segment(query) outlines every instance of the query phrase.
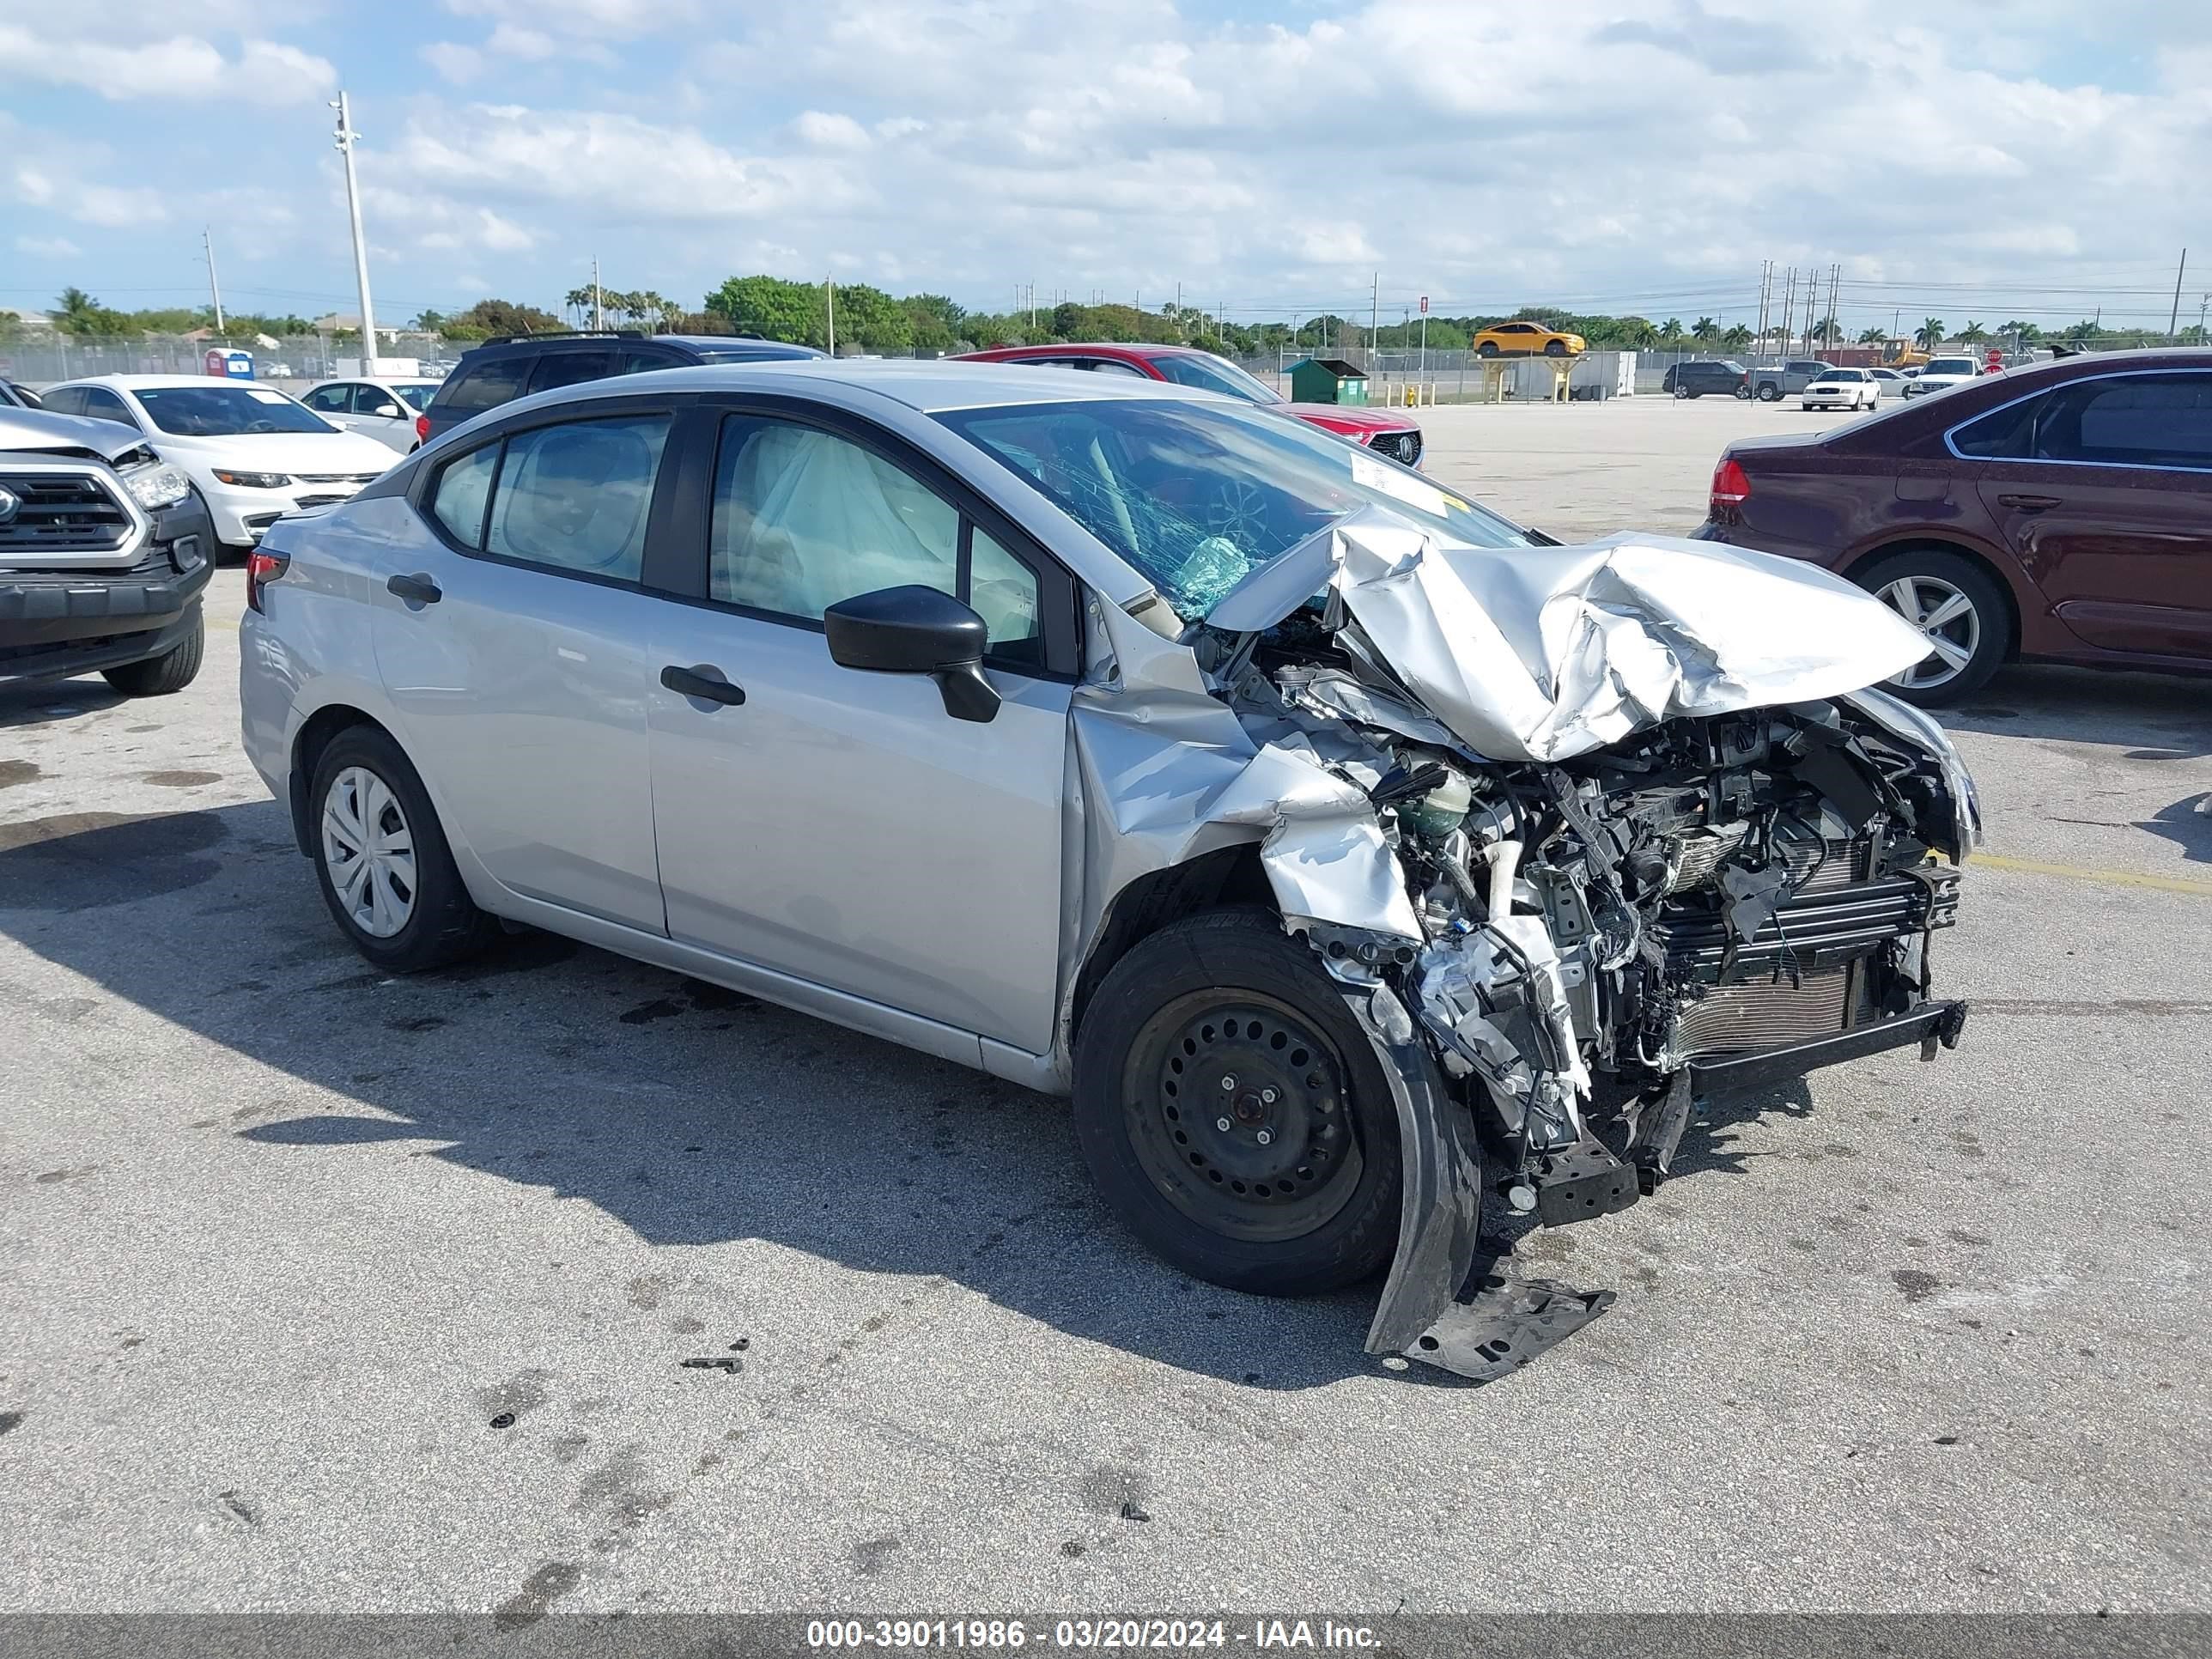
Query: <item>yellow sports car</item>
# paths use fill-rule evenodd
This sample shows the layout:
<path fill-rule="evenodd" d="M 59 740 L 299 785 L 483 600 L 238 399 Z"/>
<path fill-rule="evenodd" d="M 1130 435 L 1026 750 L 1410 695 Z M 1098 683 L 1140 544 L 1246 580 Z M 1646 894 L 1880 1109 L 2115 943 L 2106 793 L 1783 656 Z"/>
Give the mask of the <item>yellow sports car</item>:
<path fill-rule="evenodd" d="M 1533 321 L 1510 321 L 1480 331 L 1473 337 L 1473 349 L 1482 357 L 1536 355 L 1553 356 L 1579 356 L 1586 349 L 1586 340 L 1580 335 L 1556 331 Z"/>

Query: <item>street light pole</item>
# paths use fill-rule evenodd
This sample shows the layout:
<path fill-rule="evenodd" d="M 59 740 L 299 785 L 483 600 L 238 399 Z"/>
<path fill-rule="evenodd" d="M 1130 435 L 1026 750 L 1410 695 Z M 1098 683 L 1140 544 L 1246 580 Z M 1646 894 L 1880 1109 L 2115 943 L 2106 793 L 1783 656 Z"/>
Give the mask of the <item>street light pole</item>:
<path fill-rule="evenodd" d="M 343 155 L 355 257 L 362 327 L 362 353 L 360 372 L 365 377 L 376 374 L 375 329 L 353 149 L 359 137 L 350 127 L 349 95 L 342 90 L 331 106 L 337 110 L 336 147 Z"/>
<path fill-rule="evenodd" d="M 215 256 L 213 252 L 210 228 L 204 227 L 204 243 L 209 270 L 216 331 L 218 336 L 225 336 L 226 331 Z"/>

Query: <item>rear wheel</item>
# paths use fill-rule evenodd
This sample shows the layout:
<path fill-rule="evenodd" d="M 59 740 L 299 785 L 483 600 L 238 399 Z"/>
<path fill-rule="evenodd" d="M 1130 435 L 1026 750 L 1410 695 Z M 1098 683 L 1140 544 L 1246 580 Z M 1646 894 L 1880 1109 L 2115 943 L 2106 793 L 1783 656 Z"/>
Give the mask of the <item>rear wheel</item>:
<path fill-rule="evenodd" d="M 1759 386 L 1757 394 L 1760 401 L 1774 402 L 1780 399 L 1782 394 L 1779 386 L 1771 382 Z"/>
<path fill-rule="evenodd" d="M 475 954 L 496 934 L 496 923 L 473 904 L 463 883 L 426 790 L 398 744 L 380 728 L 364 725 L 349 727 L 327 744 L 317 764 L 310 798 L 315 815 L 311 837 L 319 886 L 334 920 L 362 956 L 390 972 L 413 973 L 446 965 Z"/>
<path fill-rule="evenodd" d="M 1887 684 L 1890 690 L 1910 702 L 1934 705 L 1953 702 L 1980 689 L 2003 662 L 2010 646 L 2010 612 L 1996 580 L 1972 559 L 1940 549 L 1911 549 L 1883 557 L 1856 574 L 1855 579 L 1920 632 L 1929 645 L 1929 655 Z"/>
<path fill-rule="evenodd" d="M 1273 1295 L 1311 1294 L 1359 1281 L 1385 1266 L 1396 1243 L 1400 1201 L 1400 1157 L 1395 1106 L 1380 1058 L 1313 954 L 1264 912 L 1228 910 L 1185 918 L 1143 939 L 1106 975 L 1085 1017 L 1076 1047 L 1074 1117 L 1079 1145 L 1096 1185 L 1127 1226 L 1156 1254 L 1193 1275 L 1233 1290 Z"/>
<path fill-rule="evenodd" d="M 1678 382 L 1673 389 L 1673 396 L 1679 399 L 1686 399 L 1693 395 L 1689 386 L 1686 384 Z"/>
<path fill-rule="evenodd" d="M 1750 387 L 1747 385 L 1739 385 L 1736 388 L 1734 394 L 1738 400 L 1750 400 L 1752 394 Z"/>
<path fill-rule="evenodd" d="M 204 620 L 198 620 L 187 638 L 159 656 L 104 671 L 103 676 L 115 690 L 131 696 L 166 696 L 181 690 L 195 678 L 204 660 L 205 631 Z"/>

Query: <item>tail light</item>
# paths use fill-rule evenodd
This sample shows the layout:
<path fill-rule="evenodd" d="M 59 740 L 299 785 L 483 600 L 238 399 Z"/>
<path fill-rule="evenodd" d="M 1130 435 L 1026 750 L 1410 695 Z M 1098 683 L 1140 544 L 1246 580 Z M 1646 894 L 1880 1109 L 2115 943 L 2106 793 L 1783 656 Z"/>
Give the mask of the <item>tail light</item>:
<path fill-rule="evenodd" d="M 246 604 L 255 612 L 263 612 L 262 591 L 264 586 L 282 578 L 289 568 L 289 556 L 283 554 L 262 550 L 258 548 L 250 553 L 246 565 Z"/>
<path fill-rule="evenodd" d="M 1734 456 L 1724 455 L 1716 469 L 1711 485 L 1710 510 L 1717 517 L 1723 507 L 1735 508 L 1748 499 L 1752 492 L 1751 481 Z"/>
<path fill-rule="evenodd" d="M 428 441 L 430 436 L 428 418 L 427 413 L 417 415 L 415 424 L 415 429 L 418 443 Z"/>

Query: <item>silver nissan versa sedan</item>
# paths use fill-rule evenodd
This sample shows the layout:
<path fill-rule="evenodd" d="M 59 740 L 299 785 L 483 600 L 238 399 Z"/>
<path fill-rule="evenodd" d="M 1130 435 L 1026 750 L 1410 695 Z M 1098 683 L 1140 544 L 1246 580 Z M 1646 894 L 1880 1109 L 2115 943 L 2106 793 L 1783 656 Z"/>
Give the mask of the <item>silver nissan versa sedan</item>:
<path fill-rule="evenodd" d="M 1519 1362 L 1492 1310 L 1460 1300 L 1484 1206 L 1556 1225 L 1625 1207 L 1664 1177 L 1697 1092 L 1915 1044 L 1927 1058 L 1956 1042 L 1965 1006 L 1930 997 L 1929 937 L 1954 919 L 1958 865 L 1979 836 L 1972 783 L 1935 722 L 1870 687 L 1918 660 L 1925 642 L 1875 599 L 1818 568 L 1715 544 L 1630 535 L 1562 547 L 1372 453 L 1231 401 L 1164 384 L 1023 367 L 823 362 L 651 373 L 522 399 L 441 438 L 343 504 L 279 521 L 251 562 L 240 673 L 246 750 L 292 818 L 336 923 L 371 962 L 398 972 L 447 964 L 520 921 L 742 990 L 1043 1090 L 1072 1093 L 1078 1142 L 1098 1187 L 1135 1235 L 1185 1271 L 1234 1289 L 1304 1294 L 1389 1270 L 1367 1346 L 1479 1377 Z"/>

